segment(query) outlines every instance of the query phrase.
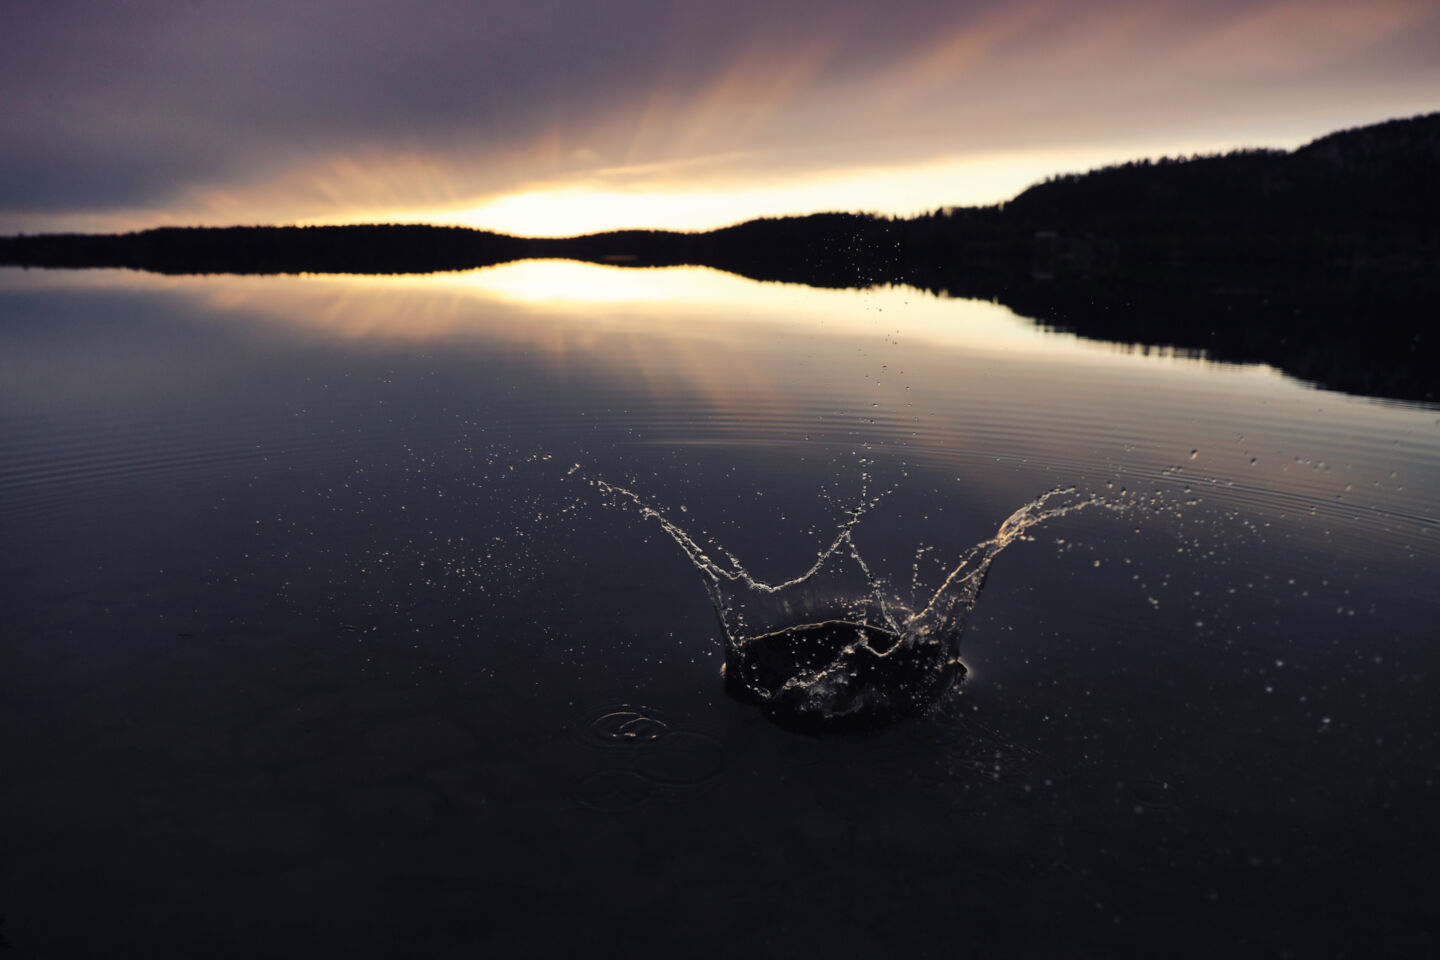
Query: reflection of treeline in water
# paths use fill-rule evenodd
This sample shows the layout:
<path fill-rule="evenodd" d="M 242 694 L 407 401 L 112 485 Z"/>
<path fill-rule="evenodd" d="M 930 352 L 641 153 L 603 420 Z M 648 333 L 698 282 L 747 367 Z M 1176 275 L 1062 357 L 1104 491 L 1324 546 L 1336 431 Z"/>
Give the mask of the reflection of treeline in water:
<path fill-rule="evenodd" d="M 291 228 L 159 229 L 124 235 L 58 235 L 0 238 L 0 263 L 52 267 L 126 267 L 171 273 L 418 272 L 461 269 L 526 258 L 560 257 L 637 266 L 703 264 L 760 279 L 844 287 L 904 282 L 940 294 L 998 299 L 1019 312 L 1087 336 L 1201 349 L 1219 358 L 1268 362 L 1329 386 L 1370 394 L 1435 399 L 1440 367 L 1428 321 L 1440 277 L 1440 113 L 1332 134 L 1291 152 L 1259 150 L 1207 157 L 1138 162 L 1052 178 L 997 206 L 943 209 L 908 219 L 843 213 L 757 220 L 705 233 L 625 231 L 565 239 L 528 239 L 460 228 L 403 225 Z"/>

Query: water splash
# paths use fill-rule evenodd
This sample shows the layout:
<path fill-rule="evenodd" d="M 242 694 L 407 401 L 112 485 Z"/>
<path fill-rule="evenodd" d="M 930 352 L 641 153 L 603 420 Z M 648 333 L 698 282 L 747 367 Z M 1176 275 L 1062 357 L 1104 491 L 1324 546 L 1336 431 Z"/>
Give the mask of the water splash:
<path fill-rule="evenodd" d="M 718 559 L 657 508 L 626 488 L 600 480 L 591 481 L 602 493 L 662 526 L 702 577 L 723 632 L 725 648 L 724 677 L 730 695 L 760 707 L 771 719 L 784 726 L 806 730 L 874 729 L 925 712 L 967 672 L 959 656 L 960 638 L 994 560 L 1008 545 L 1027 538 L 1036 525 L 1095 505 L 1118 510 L 1127 505 L 1093 495 L 1080 497 L 1073 488 L 1057 488 L 1020 507 L 1004 520 L 994 536 L 967 549 L 935 589 L 902 597 L 871 570 L 854 543 L 853 534 L 864 515 L 883 499 L 862 497 L 809 568 L 794 578 L 774 584 L 758 580 L 731 553 L 717 546 Z"/>

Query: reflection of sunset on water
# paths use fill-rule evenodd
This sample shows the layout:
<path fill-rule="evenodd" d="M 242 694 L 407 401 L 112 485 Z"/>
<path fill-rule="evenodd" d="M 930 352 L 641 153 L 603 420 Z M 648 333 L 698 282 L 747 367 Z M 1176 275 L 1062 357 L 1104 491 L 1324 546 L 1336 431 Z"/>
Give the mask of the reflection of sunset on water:
<path fill-rule="evenodd" d="M 400 275 L 200 276 L 167 277 L 111 270 L 78 275 L 102 288 L 110 277 L 129 287 L 172 289 L 226 313 L 248 312 L 273 319 L 287 328 L 352 339 L 395 340 L 501 340 L 529 344 L 556 331 L 581 342 L 617 330 L 654 337 L 656 347 L 692 339 L 737 344 L 762 342 L 765 336 L 803 336 L 819 343 L 841 336 L 887 334 L 903 324 L 905 337 L 944 347 L 990 352 L 1024 349 L 1028 354 L 1110 362 L 1120 355 L 1113 346 L 1049 332 L 1000 305 L 982 301 L 940 298 L 915 288 L 834 289 L 753 280 L 707 267 L 630 268 L 562 260 L 526 260 L 463 272 Z M 35 272 L 20 281 L 44 283 L 45 274 Z"/>
<path fill-rule="evenodd" d="M 910 288 L 826 289 L 754 281 L 706 268 L 630 269 L 564 261 L 524 261 L 481 270 L 427 275 L 373 276 L 164 277 L 120 271 L 7 273 L 7 285 L 53 291 L 70 282 L 95 294 L 154 295 L 190 305 L 197 322 L 263 331 L 282 349 L 332 341 L 346 349 L 383 357 L 397 350 L 512 360 L 540 368 L 558 383 L 607 383 L 632 397 L 625 417 L 639 437 L 659 439 L 698 423 L 732 443 L 798 443 L 860 431 L 868 445 L 892 447 L 914 464 L 1001 454 L 1018 462 L 1085 463 L 1099 456 L 1165 458 L 1156 424 L 1185 422 L 1193 405 L 1205 404 L 1215 417 L 1246 421 L 1262 410 L 1270 428 L 1246 427 L 1251 440 L 1273 430 L 1270 446 L 1307 452 L 1285 433 L 1314 411 L 1316 392 L 1268 367 L 1218 364 L 1165 349 L 1135 348 L 1046 331 L 1002 306 L 984 301 L 942 299 Z M 1361 437 L 1372 419 L 1396 416 L 1364 401 L 1342 398 L 1326 402 L 1330 428 Z M 1310 496 L 1317 477 L 1270 458 L 1258 470 L 1272 487 Z M 1329 485 L 1345 470 L 1339 468 L 1318 479 Z"/>

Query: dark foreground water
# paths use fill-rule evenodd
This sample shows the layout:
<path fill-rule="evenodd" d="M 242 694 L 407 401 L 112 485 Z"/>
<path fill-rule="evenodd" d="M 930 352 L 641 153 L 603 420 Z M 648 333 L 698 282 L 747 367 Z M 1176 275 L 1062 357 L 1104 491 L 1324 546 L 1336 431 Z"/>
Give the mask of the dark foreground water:
<path fill-rule="evenodd" d="M 1435 951 L 1440 678 L 1440 410 L 1318 392 L 1272 372 L 1046 334 L 997 306 L 898 291 L 822 291 L 753 283 L 704 270 L 640 271 L 538 262 L 430 279 L 160 278 L 121 273 L 0 272 L 0 928 L 18 957 L 934 956 L 1423 956 Z M 845 570 L 745 625 L 757 636 L 781 619 L 921 608 L 964 556 L 1019 510 L 1059 486 L 1058 503 L 1105 502 L 1036 523 L 996 548 L 958 644 L 963 676 L 920 718 L 877 716 L 859 732 L 803 732 L 721 675 L 728 623 L 711 608 L 718 569 L 770 586 L 801 577 L 842 532 Z"/>

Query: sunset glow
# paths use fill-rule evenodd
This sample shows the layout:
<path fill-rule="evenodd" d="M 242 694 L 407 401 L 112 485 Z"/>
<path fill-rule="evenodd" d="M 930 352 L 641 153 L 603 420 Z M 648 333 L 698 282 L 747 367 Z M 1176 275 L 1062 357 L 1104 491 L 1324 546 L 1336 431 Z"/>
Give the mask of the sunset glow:
<path fill-rule="evenodd" d="M 392 222 L 448 223 L 528 236 L 562 236 L 627 228 L 705 230 L 757 217 L 792 215 L 835 209 L 909 215 L 936 208 L 935 197 L 947 197 L 946 206 L 1000 203 L 1058 170 L 1096 166 L 1133 158 L 1135 151 L 1088 148 L 1063 153 L 1037 152 L 918 165 L 838 171 L 761 183 L 730 182 L 705 188 L 657 171 L 618 188 L 614 177 L 598 176 L 541 184 L 488 199 L 473 207 L 443 206 L 428 209 L 384 211 L 380 219 Z M 313 218 L 310 223 L 373 222 L 374 213 L 358 213 L 352 216 Z"/>
<path fill-rule="evenodd" d="M 722 16 L 704 3 L 653 6 L 627 0 L 593 11 L 545 1 L 458 18 L 449 6 L 414 5 L 402 16 L 378 4 L 308 5 L 302 17 L 282 3 L 249 5 L 67 4 L 16 19 L 0 43 L 0 83 L 8 108 L 0 118 L 0 233 L 139 229 L 162 224 L 333 223 L 427 220 L 533 235 L 559 235 L 630 227 L 709 228 L 756 216 L 850 209 L 892 214 L 1005 200 L 1045 176 L 1120 160 L 1255 146 L 1290 147 L 1333 130 L 1440 108 L 1440 7 L 1424 0 L 1211 2 L 1199 5 L 1110 0 L 1081 6 L 1053 1 L 825 5 L 805 0 L 729 5 Z"/>

